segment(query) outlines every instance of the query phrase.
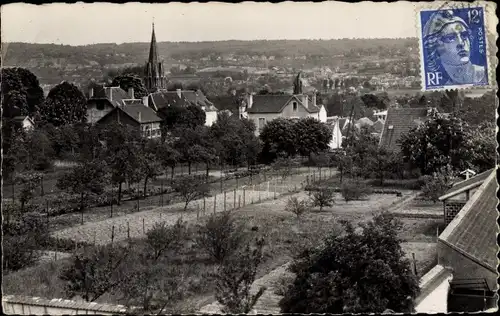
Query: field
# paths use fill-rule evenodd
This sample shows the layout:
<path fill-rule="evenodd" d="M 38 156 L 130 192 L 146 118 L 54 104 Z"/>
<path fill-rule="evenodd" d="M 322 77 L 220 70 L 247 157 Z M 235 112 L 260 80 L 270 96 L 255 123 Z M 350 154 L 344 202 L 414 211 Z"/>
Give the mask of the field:
<path fill-rule="evenodd" d="M 344 202 L 338 194 L 333 206 L 324 208 L 321 212 L 316 208 L 299 220 L 291 213 L 285 211 L 285 205 L 289 195 L 281 195 L 275 200 L 271 198 L 261 203 L 247 205 L 234 211 L 237 220 L 244 223 L 266 239 L 265 260 L 258 273 L 259 283 L 275 282 L 277 276 L 268 277 L 268 273 L 290 261 L 293 254 L 304 246 L 315 244 L 328 234 L 340 230 L 338 221 L 343 218 L 354 223 L 369 220 L 375 211 L 382 210 L 397 212 L 401 207 L 405 208 L 413 203 L 401 203 L 414 195 L 413 191 L 402 191 L 403 197 L 386 194 L 373 194 L 367 200 Z M 214 301 L 214 283 L 206 275 L 215 268 L 197 248 L 186 247 L 181 254 L 170 260 L 182 270 L 182 274 L 191 284 L 189 292 L 182 300 L 171 302 L 166 312 L 193 313 L 198 311 L 204 306 Z M 6 293 L 50 297 L 64 297 L 64 286 L 57 277 L 58 273 L 67 262 L 67 258 L 53 262 L 49 262 L 4 276 L 3 286 Z M 182 214 L 174 208 L 165 208 L 131 214 L 99 222 L 91 223 L 58 232 L 63 237 L 81 240 L 93 241 L 93 231 L 103 230 L 99 238 L 110 241 L 110 237 L 106 233 L 114 220 L 117 234 L 115 240 L 126 241 L 127 236 L 124 231 L 127 218 L 131 229 L 132 241 L 142 239 L 142 217 L 149 226 L 162 215 L 162 220 L 175 221 Z M 442 221 L 438 219 L 405 218 L 400 217 L 403 227 L 399 236 L 404 240 L 403 247 L 409 259 L 415 254 L 417 272 L 421 275 L 435 261 L 436 231 Z M 274 310 L 277 298 L 272 294 L 270 300 L 258 304 L 259 311 Z M 124 303 L 115 295 L 107 295 L 98 300 L 104 302 Z M 196 212 L 183 215 L 183 219 L 196 223 Z M 293 194 L 300 198 L 307 198 L 307 193 L 302 192 Z M 259 190 L 250 193 L 257 199 Z M 231 203 L 234 199 L 231 195 L 226 202 Z M 31 287 L 22 286 L 30 281 Z M 296 177 L 296 181 L 301 181 L 301 177 Z"/>

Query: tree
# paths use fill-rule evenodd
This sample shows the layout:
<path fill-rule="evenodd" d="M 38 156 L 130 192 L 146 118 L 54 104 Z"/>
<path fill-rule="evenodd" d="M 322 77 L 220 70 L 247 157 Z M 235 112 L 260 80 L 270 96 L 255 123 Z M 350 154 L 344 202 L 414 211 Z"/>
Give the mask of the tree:
<path fill-rule="evenodd" d="M 84 249 L 82 253 L 75 254 L 72 258 L 71 264 L 62 271 L 59 277 L 66 283 L 66 293 L 68 298 L 72 298 L 76 295 L 80 295 L 85 301 L 92 302 L 124 282 L 126 277 L 120 271 L 126 264 L 126 259 L 128 252 L 124 248 L 114 245 L 107 246 L 98 246 Z"/>
<path fill-rule="evenodd" d="M 152 260 L 158 260 L 161 255 L 167 250 L 171 249 L 178 250 L 182 244 L 181 242 L 183 241 L 186 234 L 186 224 L 179 219 L 174 226 L 170 227 L 164 222 L 159 223 L 155 223 L 151 229 L 146 233 L 147 237 L 146 241 L 152 251 Z"/>
<path fill-rule="evenodd" d="M 178 162 L 180 158 L 180 153 L 169 144 L 164 142 L 157 147 L 157 150 L 156 155 L 164 169 L 168 172 L 168 168 L 171 168 L 171 179 L 173 179 L 175 166 Z"/>
<path fill-rule="evenodd" d="M 272 169 L 279 173 L 281 177 L 282 182 L 288 177 L 292 174 L 294 165 L 293 161 L 289 158 L 285 157 L 278 157 L 274 163 L 272 165 Z"/>
<path fill-rule="evenodd" d="M 358 200 L 371 193 L 370 189 L 365 183 L 358 180 L 352 180 L 348 181 L 344 181 L 341 186 L 341 193 L 347 203 L 350 201 L 354 200 Z"/>
<path fill-rule="evenodd" d="M 446 166 L 441 168 L 438 172 L 436 172 L 431 176 L 428 175 L 424 177 L 424 184 L 421 189 L 423 196 L 429 199 L 435 203 L 439 200 L 439 197 L 443 195 L 452 187 L 455 176 L 453 171 L 450 166 Z"/>
<path fill-rule="evenodd" d="M 156 154 L 155 155 L 157 142 L 151 141 L 143 145 L 143 149 L 139 157 L 139 172 L 144 180 L 143 193 L 143 197 L 146 198 L 147 196 L 147 185 L 149 180 L 154 180 L 157 176 L 161 174 L 161 164 Z"/>
<path fill-rule="evenodd" d="M 174 147 L 180 155 L 180 160 L 188 164 L 188 173 L 191 174 L 191 167 L 193 163 L 202 162 L 208 162 L 212 161 L 213 149 L 210 142 L 208 129 L 204 126 L 198 126 L 194 128 L 184 127 L 175 129 L 175 134 L 178 135 L 174 144 Z M 186 146 L 186 144 L 190 144 L 190 146 Z"/>
<path fill-rule="evenodd" d="M 446 118 L 438 116 L 411 130 L 406 134 L 402 135 L 399 141 L 404 161 L 410 163 L 411 166 L 421 170 L 422 174 L 431 174 L 449 163 L 453 169 L 462 170 L 466 169 L 471 162 L 472 151 L 469 145 L 468 125 L 457 117 Z"/>
<path fill-rule="evenodd" d="M 195 177 L 186 176 L 180 178 L 173 182 L 172 187 L 183 199 L 185 203 L 184 211 L 186 211 L 189 203 L 194 200 L 200 198 L 204 197 L 209 191 L 208 186 L 202 181 Z"/>
<path fill-rule="evenodd" d="M 387 309 L 391 309 L 397 312 L 413 312 L 413 301 L 419 293 L 418 279 L 411 273 L 410 264 L 401 247 L 401 241 L 396 234 L 401 227 L 401 223 L 395 220 L 391 214 L 383 213 L 376 216 L 370 222 L 358 224 L 360 229 L 355 229 L 350 222 L 343 222 L 345 233 L 341 234 L 333 233 L 324 240 L 321 246 L 303 252 L 292 262 L 291 271 L 296 274 L 294 282 L 286 291 L 280 305 L 283 313 L 381 313 Z"/>
<path fill-rule="evenodd" d="M 300 219 L 302 215 L 308 211 L 309 210 L 309 206 L 306 200 L 300 200 L 296 197 L 292 197 L 288 199 L 285 209 L 286 210 L 296 215 L 298 220 L 299 219 Z"/>
<path fill-rule="evenodd" d="M 372 94 L 365 94 L 361 96 L 361 98 L 366 107 L 371 108 L 373 108 L 383 110 L 387 108 L 388 98 L 387 99 L 383 99 L 376 95 Z"/>
<path fill-rule="evenodd" d="M 312 193 L 312 197 L 313 205 L 315 206 L 319 206 L 320 208 L 320 212 L 322 211 L 323 207 L 328 206 L 332 206 L 334 202 L 334 191 L 328 188 L 319 188 L 321 189 L 317 190 Z"/>
<path fill-rule="evenodd" d="M 340 183 L 342 183 L 345 175 L 349 175 L 352 173 L 353 167 L 353 161 L 352 154 L 350 150 L 345 150 L 343 151 L 339 151 L 334 154 L 333 159 L 334 162 L 340 174 Z"/>
<path fill-rule="evenodd" d="M 81 219 L 83 225 L 83 214 L 85 209 L 89 204 L 91 195 L 100 195 L 104 193 L 108 180 L 108 173 L 106 165 L 103 161 L 98 160 L 94 161 L 85 162 L 75 167 L 59 179 L 57 183 L 57 187 L 62 190 L 68 191 L 70 193 L 79 195 L 80 201 L 80 210 L 82 215 Z"/>
<path fill-rule="evenodd" d="M 259 137 L 263 143 L 263 153 L 268 154 L 270 153 L 276 155 L 279 153 L 283 153 L 289 156 L 293 156 L 297 153 L 296 130 L 294 127 L 294 123 L 290 120 L 282 118 L 277 118 L 267 123 L 261 131 Z"/>
<path fill-rule="evenodd" d="M 397 161 L 400 157 L 398 155 L 383 147 L 377 147 L 372 149 L 370 154 L 367 158 L 367 162 L 365 165 L 364 171 L 365 175 L 374 174 L 379 180 L 380 185 L 383 185 L 384 181 L 390 174 L 395 173 L 394 165 L 395 166 L 399 165 Z"/>
<path fill-rule="evenodd" d="M 21 203 L 21 211 L 24 211 L 26 204 L 34 197 L 34 193 L 35 187 L 40 180 L 41 176 L 39 172 L 28 171 L 21 173 L 16 177 L 15 182 L 23 187 L 21 187 L 19 199 Z"/>
<path fill-rule="evenodd" d="M 39 111 L 40 120 L 45 123 L 50 123 L 57 127 L 63 125 L 77 123 L 86 121 L 87 109 L 86 99 L 82 92 L 74 85 L 65 81 L 51 89 L 44 103 L 41 104 Z"/>
<path fill-rule="evenodd" d="M 470 131 L 468 139 L 468 145 L 472 150 L 472 156 L 470 164 L 480 172 L 482 172 L 495 167 L 497 155 L 496 128 L 496 124 L 492 121 L 487 121 Z"/>
<path fill-rule="evenodd" d="M 218 268 L 216 279 L 216 300 L 223 305 L 223 312 L 237 314 L 245 314 L 251 311 L 257 301 L 267 288 L 261 287 L 257 293 L 253 295 L 250 292 L 251 286 L 255 280 L 257 269 L 262 261 L 262 250 L 264 243 L 263 239 L 256 240 L 256 246 L 252 249 L 249 244 L 235 255 L 231 257 Z"/>
<path fill-rule="evenodd" d="M 10 118 L 17 115 L 28 115 L 33 116 L 38 111 L 37 107 L 44 102 L 44 96 L 42 88 L 40 86 L 38 79 L 32 72 L 27 69 L 18 67 L 14 67 L 12 68 L 2 68 L 1 73 L 2 81 L 1 85 L 3 116 L 5 118 Z"/>
<path fill-rule="evenodd" d="M 311 153 L 318 153 L 327 150 L 332 137 L 332 133 L 326 125 L 316 119 L 308 117 L 299 120 L 292 125 L 295 133 L 295 145 L 299 154 L 310 157 Z"/>
<path fill-rule="evenodd" d="M 245 238 L 243 226 L 237 224 L 233 216 L 228 210 L 219 214 L 214 214 L 210 216 L 204 225 L 198 225 L 195 240 L 196 246 L 207 253 L 214 262 L 220 265 L 229 257 L 240 248 Z"/>
<path fill-rule="evenodd" d="M 148 92 L 139 76 L 131 73 L 126 73 L 128 74 L 124 74 L 114 77 L 114 78 L 111 84 L 112 87 L 116 87 L 118 86 L 124 91 L 128 92 L 129 88 L 133 88 L 135 98 L 140 99 L 143 97 L 147 96 Z"/>
<path fill-rule="evenodd" d="M 189 128 L 194 129 L 199 126 L 204 126 L 206 119 L 206 115 L 204 111 L 198 106 L 190 105 L 186 107 L 174 105 L 168 107 L 162 108 L 158 114 L 163 118 L 162 127 L 162 132 L 165 131 L 166 132 L 171 130 L 175 128 Z"/>

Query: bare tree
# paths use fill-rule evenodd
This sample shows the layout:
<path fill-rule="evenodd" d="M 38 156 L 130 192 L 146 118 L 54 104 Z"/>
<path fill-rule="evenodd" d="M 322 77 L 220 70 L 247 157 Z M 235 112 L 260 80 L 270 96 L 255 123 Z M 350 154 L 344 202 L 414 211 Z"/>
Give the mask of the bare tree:
<path fill-rule="evenodd" d="M 196 177 L 186 176 L 188 177 L 183 177 L 175 181 L 172 186 L 175 192 L 177 192 L 183 199 L 185 203 L 184 211 L 186 211 L 189 203 L 194 200 L 206 196 L 209 190 L 205 182 Z"/>
<path fill-rule="evenodd" d="M 320 211 L 322 211 L 323 207 L 328 206 L 332 206 L 334 202 L 334 191 L 328 188 L 320 188 L 320 189 L 313 192 L 312 195 L 312 201 L 314 206 L 318 206 L 320 207 Z"/>
<path fill-rule="evenodd" d="M 306 200 L 300 200 L 296 197 L 292 197 L 288 199 L 287 204 L 285 209 L 290 212 L 294 213 L 297 217 L 299 220 L 303 214 L 308 211 L 309 207 L 309 206 Z"/>

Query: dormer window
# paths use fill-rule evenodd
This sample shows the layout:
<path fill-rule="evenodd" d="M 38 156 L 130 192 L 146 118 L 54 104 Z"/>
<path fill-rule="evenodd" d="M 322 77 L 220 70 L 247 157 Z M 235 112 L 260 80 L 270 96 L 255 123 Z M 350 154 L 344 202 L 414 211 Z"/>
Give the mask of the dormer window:
<path fill-rule="evenodd" d="M 297 102 L 293 102 L 292 107 L 293 105 L 293 111 L 297 111 L 298 107 L 298 106 Z"/>

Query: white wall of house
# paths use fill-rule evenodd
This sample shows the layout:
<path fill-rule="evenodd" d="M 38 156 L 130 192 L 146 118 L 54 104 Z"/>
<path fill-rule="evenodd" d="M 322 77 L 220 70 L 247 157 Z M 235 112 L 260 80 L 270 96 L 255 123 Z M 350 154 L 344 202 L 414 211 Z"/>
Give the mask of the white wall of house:
<path fill-rule="evenodd" d="M 270 121 L 279 117 L 284 117 L 279 113 L 259 113 L 255 114 L 253 113 L 249 113 L 247 117 L 251 120 L 255 122 L 256 128 L 255 135 L 258 136 L 260 135 L 260 131 L 266 123 Z"/>
<path fill-rule="evenodd" d="M 151 123 L 147 123 L 141 124 L 141 130 L 144 136 L 150 139 L 153 139 L 161 137 L 161 133 L 160 122 L 155 122 Z"/>
<path fill-rule="evenodd" d="M 207 126 L 211 126 L 216 122 L 217 118 L 217 111 L 206 111 L 206 120 L 205 125 Z"/>
<path fill-rule="evenodd" d="M 341 131 L 339 127 L 339 123 L 337 120 L 334 124 L 334 126 L 332 134 L 332 139 L 329 144 L 329 148 L 332 149 L 338 149 L 342 147 L 342 135 Z"/>
<path fill-rule="evenodd" d="M 326 123 L 327 121 L 327 113 L 325 107 L 322 105 L 318 105 L 320 108 L 319 114 L 319 118 L 320 122 Z"/>
<path fill-rule="evenodd" d="M 25 118 L 22 122 L 22 128 L 27 131 L 32 130 L 34 129 L 34 125 L 33 124 L 29 118 Z"/>

